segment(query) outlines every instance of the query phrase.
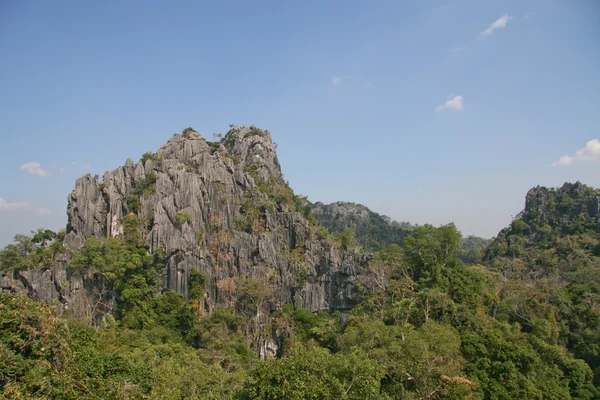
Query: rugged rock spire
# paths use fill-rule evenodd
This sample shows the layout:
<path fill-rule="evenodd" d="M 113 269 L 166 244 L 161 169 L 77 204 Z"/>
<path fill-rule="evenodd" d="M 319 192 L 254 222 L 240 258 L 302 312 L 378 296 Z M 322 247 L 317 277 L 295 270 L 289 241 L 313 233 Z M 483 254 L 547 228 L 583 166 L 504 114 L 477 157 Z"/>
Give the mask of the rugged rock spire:
<path fill-rule="evenodd" d="M 124 234 L 123 218 L 132 212 L 138 218 L 140 239 L 150 252 L 164 251 L 166 267 L 161 271 L 158 291 L 175 290 L 188 296 L 188 279 L 192 270 L 201 271 L 207 275 L 205 303 L 209 312 L 217 303 L 227 302 L 227 280 L 240 276 L 266 278 L 273 285 L 275 294 L 271 303 L 274 307 L 287 303 L 314 311 L 323 310 L 349 309 L 359 302 L 353 279 L 367 266 L 368 256 L 342 251 L 314 225 L 309 223 L 297 197 L 284 181 L 270 133 L 253 126 L 234 127 L 218 142 L 208 142 L 201 135 L 189 128 L 171 138 L 155 153 L 146 153 L 137 164 L 130 159 L 121 167 L 105 173 L 102 179 L 88 175 L 79 178 L 68 200 L 68 224 L 65 245 L 70 252 L 77 252 L 88 237 L 106 238 Z M 93 291 L 99 284 L 91 274 L 84 277 L 70 276 L 66 271 L 67 260 L 63 260 L 49 268 L 47 272 L 35 270 L 18 273 L 10 284 L 39 298 L 88 313 L 95 303 L 114 304 L 114 293 Z"/>

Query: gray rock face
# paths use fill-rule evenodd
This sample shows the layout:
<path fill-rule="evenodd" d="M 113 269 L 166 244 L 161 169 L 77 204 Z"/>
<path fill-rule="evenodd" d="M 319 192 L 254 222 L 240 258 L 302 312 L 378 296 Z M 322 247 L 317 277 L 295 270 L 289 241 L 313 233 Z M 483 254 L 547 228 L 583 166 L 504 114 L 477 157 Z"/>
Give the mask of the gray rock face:
<path fill-rule="evenodd" d="M 363 248 L 373 250 L 378 250 L 391 244 L 397 244 L 402 245 L 403 239 L 413 231 L 415 227 L 405 222 L 399 223 L 390 219 L 389 217 L 378 214 L 363 205 L 349 202 L 337 202 L 329 204 L 325 204 L 316 202 L 312 211 L 316 218 L 318 223 L 328 228 L 331 233 L 339 233 L 348 228 L 354 228 L 358 242 Z"/>
<path fill-rule="evenodd" d="M 17 271 L 12 271 L 0 278 L 0 290 L 6 293 L 25 294 L 46 302 L 50 305 L 55 306 L 59 314 L 68 311 L 79 317 L 91 319 L 97 319 L 101 312 L 110 312 L 115 306 L 115 292 L 106 281 L 89 273 L 83 275 L 71 276 L 67 273 L 67 264 L 71 254 L 67 253 L 58 254 L 57 259 L 48 267 Z"/>
<path fill-rule="evenodd" d="M 197 133 L 189 130 L 180 135 L 175 135 L 153 155 L 136 163 L 129 159 L 123 166 L 104 174 L 102 181 L 89 175 L 79 178 L 68 200 L 68 233 L 64 243 L 72 252 L 80 249 L 85 239 L 91 237 L 102 238 L 121 235 L 123 231 L 122 218 L 133 211 L 141 221 L 140 236 L 152 254 L 160 248 L 167 253 L 166 266 L 162 271 L 158 291 L 174 290 L 188 296 L 188 279 L 193 269 L 207 274 L 206 301 L 209 309 L 228 299 L 218 283 L 236 276 L 273 277 L 276 295 L 272 301 L 271 308 L 287 303 L 314 311 L 351 309 L 359 301 L 354 282 L 357 275 L 367 267 L 368 256 L 343 252 L 318 234 L 318 230 L 286 203 L 268 196 L 269 187 L 284 182 L 270 133 L 254 127 L 233 127 L 219 143 L 210 143 Z M 2 287 L 15 292 L 27 292 L 33 296 L 71 308 L 78 314 L 88 313 L 98 302 L 108 310 L 115 304 L 114 293 L 109 294 L 93 276 L 79 277 L 67 276 L 66 268 L 67 260 L 61 260 L 45 270 L 26 271 L 3 278 Z M 249 199 L 253 201 L 274 204 L 261 209 L 261 220 L 250 228 L 241 228 Z"/>

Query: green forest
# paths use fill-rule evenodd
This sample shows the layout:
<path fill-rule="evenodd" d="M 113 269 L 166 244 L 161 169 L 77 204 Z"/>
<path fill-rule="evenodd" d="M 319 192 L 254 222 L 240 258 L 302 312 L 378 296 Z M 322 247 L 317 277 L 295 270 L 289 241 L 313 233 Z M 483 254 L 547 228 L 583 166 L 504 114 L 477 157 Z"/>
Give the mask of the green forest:
<path fill-rule="evenodd" d="M 123 236 L 105 239 L 87 238 L 82 250 L 67 263 L 70 275 L 86 269 L 106 279 L 118 293 L 116 309 L 96 321 L 76 317 L 67 310 L 58 316 L 55 306 L 21 296 L 0 294 L 0 391 L 3 399 L 512 399 L 600 399 L 600 232 L 597 215 L 588 213 L 587 206 L 595 195 L 594 189 L 580 186 L 576 191 L 553 190 L 545 208 L 530 200 L 525 213 L 517 218 L 491 242 L 462 237 L 454 224 L 417 226 L 400 244 L 391 244 L 374 253 L 367 272 L 355 284 L 362 300 L 358 306 L 346 312 L 313 312 L 288 304 L 269 308 L 275 289 L 270 281 L 240 275 L 229 281 L 231 297 L 207 314 L 202 305 L 206 275 L 194 271 L 188 280 L 189 299 L 174 291 L 157 293 L 157 278 L 166 256 L 140 245 L 135 214 L 125 219 Z M 2 272 L 40 267 L 62 254 L 64 234 L 41 229 L 31 235 L 20 235 L 0 253 Z M 280 346 L 275 357 L 259 358 L 258 340 L 261 335 L 278 338 Z M 355 231 L 346 230 L 333 241 L 335 246 L 355 245 Z M 266 307 L 270 310 L 265 326 L 257 330 L 255 315 Z M 366 238 L 370 243 L 385 242 L 385 238 L 375 236 Z"/>

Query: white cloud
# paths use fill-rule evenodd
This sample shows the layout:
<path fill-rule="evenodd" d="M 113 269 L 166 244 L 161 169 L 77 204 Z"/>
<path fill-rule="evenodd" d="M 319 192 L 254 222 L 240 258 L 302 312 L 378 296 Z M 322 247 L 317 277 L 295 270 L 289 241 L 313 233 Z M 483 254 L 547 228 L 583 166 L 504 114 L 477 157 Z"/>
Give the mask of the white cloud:
<path fill-rule="evenodd" d="M 0 210 L 9 210 L 24 209 L 28 209 L 32 207 L 28 202 L 7 202 L 2 198 L 0 198 Z"/>
<path fill-rule="evenodd" d="M 459 95 L 457 95 L 448 100 L 444 103 L 436 107 L 436 111 L 442 111 L 446 109 L 457 111 L 461 110 L 463 107 L 463 97 Z"/>
<path fill-rule="evenodd" d="M 43 169 L 41 167 L 40 163 L 36 162 L 30 162 L 23 164 L 20 166 L 20 170 L 23 171 L 33 174 L 39 177 L 46 177 L 50 175 L 50 173 Z"/>
<path fill-rule="evenodd" d="M 335 87 L 335 86 L 339 86 L 341 83 L 341 77 L 337 76 L 332 76 L 331 79 L 331 85 Z"/>
<path fill-rule="evenodd" d="M 466 47 L 459 47 L 457 48 L 453 48 L 452 51 L 454 53 L 461 52 L 466 50 Z"/>
<path fill-rule="evenodd" d="M 488 36 L 490 35 L 496 30 L 505 28 L 508 23 L 513 17 L 508 15 L 509 14 L 505 14 L 499 18 L 495 21 L 485 30 L 480 34 L 484 36 Z"/>
<path fill-rule="evenodd" d="M 40 208 L 39 207 L 36 211 L 36 215 L 41 216 L 46 216 L 51 214 L 53 212 L 49 209 L 44 207 Z"/>
<path fill-rule="evenodd" d="M 552 166 L 567 166 L 572 164 L 573 162 L 573 158 L 567 155 L 565 155 L 561 157 L 557 161 L 553 162 Z"/>
<path fill-rule="evenodd" d="M 552 163 L 552 166 L 567 166 L 572 164 L 575 162 L 598 161 L 600 160 L 600 140 L 596 139 L 588 141 L 584 147 L 576 151 L 573 156 L 565 155 L 561 156 L 558 160 Z"/>

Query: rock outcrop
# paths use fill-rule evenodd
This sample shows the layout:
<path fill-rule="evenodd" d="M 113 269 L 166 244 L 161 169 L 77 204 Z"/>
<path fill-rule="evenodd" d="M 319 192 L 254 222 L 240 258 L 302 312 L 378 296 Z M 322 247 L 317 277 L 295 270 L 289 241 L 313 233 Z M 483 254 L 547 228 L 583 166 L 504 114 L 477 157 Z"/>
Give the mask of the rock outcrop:
<path fill-rule="evenodd" d="M 354 280 L 367 266 L 369 256 L 342 251 L 319 232 L 294 205 L 293 193 L 284 181 L 270 133 L 255 127 L 234 127 L 218 142 L 209 142 L 190 128 L 174 136 L 154 154 L 146 153 L 138 163 L 130 159 L 121 167 L 105 173 L 102 179 L 88 175 L 79 178 L 68 200 L 67 255 L 46 268 L 12 273 L 2 279 L 3 290 L 25 293 L 70 308 L 77 314 L 86 315 L 100 304 L 110 308 L 116 298 L 92 275 L 74 277 L 67 273 L 68 255 L 79 250 L 85 239 L 113 237 L 123 235 L 123 218 L 133 212 L 140 222 L 139 235 L 149 252 L 164 251 L 166 267 L 161 271 L 158 291 L 175 290 L 188 297 L 188 279 L 193 269 L 206 273 L 206 306 L 208 310 L 228 298 L 218 283 L 236 276 L 269 277 L 274 283 L 276 295 L 271 307 L 287 303 L 311 310 L 348 310 L 359 302 Z"/>
<path fill-rule="evenodd" d="M 552 259 L 559 256 L 564 256 L 581 247 L 581 251 L 575 254 L 585 254 L 584 250 L 596 247 L 593 240 L 589 243 L 585 242 L 589 233 L 595 234 L 600 233 L 600 190 L 585 185 L 580 182 L 566 183 L 561 188 L 550 188 L 539 186 L 530 189 L 526 196 L 524 209 L 512 222 L 510 226 L 503 229 L 486 249 L 484 259 L 488 262 L 492 261 L 508 263 L 512 260 L 528 259 L 530 265 L 538 265 L 534 269 L 522 274 L 529 277 L 537 277 L 541 274 L 546 274 L 548 268 L 558 261 Z M 573 258 L 568 263 L 573 264 Z"/>
<path fill-rule="evenodd" d="M 329 204 L 325 204 L 318 202 L 314 204 L 312 212 L 320 225 L 326 226 L 331 233 L 339 233 L 348 228 L 354 228 L 356 236 L 358 242 L 363 248 L 375 251 L 383 248 L 391 244 L 397 244 L 402 245 L 404 238 L 413 232 L 416 227 L 404 222 L 400 223 L 392 220 L 388 216 L 383 216 L 374 212 L 364 205 L 348 202 L 337 202 Z"/>

